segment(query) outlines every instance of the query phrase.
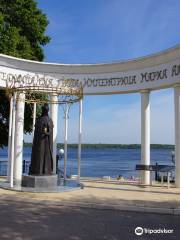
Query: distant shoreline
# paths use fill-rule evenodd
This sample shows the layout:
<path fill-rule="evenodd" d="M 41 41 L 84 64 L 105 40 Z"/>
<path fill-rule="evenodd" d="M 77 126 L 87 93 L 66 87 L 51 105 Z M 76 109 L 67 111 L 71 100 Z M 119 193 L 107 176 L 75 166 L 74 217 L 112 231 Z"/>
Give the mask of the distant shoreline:
<path fill-rule="evenodd" d="M 141 145 L 139 144 L 82 144 L 82 148 L 87 149 L 140 149 L 141 147 Z M 165 149 L 174 150 L 174 145 L 164 144 L 151 144 L 151 149 Z M 73 148 L 77 148 L 78 146 L 78 144 L 74 144 L 70 143 L 69 145 L 68 143 L 68 147 Z M 32 147 L 32 143 L 24 143 L 24 147 Z M 57 146 L 59 148 L 64 148 L 64 145 L 62 143 L 58 143 Z"/>

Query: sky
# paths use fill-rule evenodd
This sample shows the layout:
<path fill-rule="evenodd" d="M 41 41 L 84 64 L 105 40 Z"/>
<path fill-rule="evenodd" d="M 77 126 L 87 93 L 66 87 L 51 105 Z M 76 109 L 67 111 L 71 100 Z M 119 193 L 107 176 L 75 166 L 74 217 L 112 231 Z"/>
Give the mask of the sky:
<path fill-rule="evenodd" d="M 137 58 L 161 51 L 174 46 L 180 43 L 180 33 L 179 29 L 180 17 L 179 11 L 180 7 L 180 0 L 75 0 L 37 0 L 38 6 L 47 16 L 49 23 L 47 30 L 47 34 L 51 37 L 51 41 L 48 45 L 44 47 L 45 57 L 45 61 L 49 62 L 66 63 L 92 63 L 111 62 Z M 140 143 L 141 129 L 141 111 L 140 93 L 134 94 L 111 95 L 105 96 L 85 96 L 83 102 L 83 143 L 112 143 L 127 144 Z M 150 98 L 151 104 L 151 143 L 174 144 L 174 119 L 173 88 L 164 90 L 151 92 Z M 78 105 L 74 104 L 71 108 L 69 116 L 69 122 L 68 141 L 72 143 L 76 143 L 78 138 Z M 58 142 L 63 142 L 64 134 L 64 127 L 63 110 L 59 106 L 58 121 Z"/>

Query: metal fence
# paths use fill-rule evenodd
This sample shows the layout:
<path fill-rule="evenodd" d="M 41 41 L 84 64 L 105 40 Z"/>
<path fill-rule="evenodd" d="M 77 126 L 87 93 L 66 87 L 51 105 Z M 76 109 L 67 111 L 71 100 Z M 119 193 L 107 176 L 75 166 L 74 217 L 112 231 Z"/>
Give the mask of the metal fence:
<path fill-rule="evenodd" d="M 6 176 L 7 174 L 7 167 L 8 163 L 7 160 L 1 160 L 0 163 L 0 176 Z M 23 160 L 23 164 L 22 171 L 25 175 L 26 174 L 29 172 L 30 161 Z"/>
<path fill-rule="evenodd" d="M 0 163 L 0 176 L 6 176 L 7 174 L 7 161 L 5 160 L 1 160 Z"/>
<path fill-rule="evenodd" d="M 31 162 L 29 161 L 23 160 L 23 170 L 22 168 L 23 174 L 28 174 L 30 165 Z"/>

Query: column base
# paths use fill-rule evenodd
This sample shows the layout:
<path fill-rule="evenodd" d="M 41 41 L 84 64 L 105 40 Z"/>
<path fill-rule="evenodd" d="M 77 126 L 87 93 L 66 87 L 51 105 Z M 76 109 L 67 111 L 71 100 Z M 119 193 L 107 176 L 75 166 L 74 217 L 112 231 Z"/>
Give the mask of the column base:
<path fill-rule="evenodd" d="M 21 187 L 22 183 L 22 180 L 20 180 L 14 179 L 14 186 L 19 187 Z"/>
<path fill-rule="evenodd" d="M 150 171 L 141 171 L 141 179 L 140 177 L 141 181 L 141 184 L 146 185 L 150 185 L 151 181 L 150 180 Z"/>
<path fill-rule="evenodd" d="M 176 178 L 175 179 L 175 186 L 176 188 L 180 188 L 180 179 Z"/>

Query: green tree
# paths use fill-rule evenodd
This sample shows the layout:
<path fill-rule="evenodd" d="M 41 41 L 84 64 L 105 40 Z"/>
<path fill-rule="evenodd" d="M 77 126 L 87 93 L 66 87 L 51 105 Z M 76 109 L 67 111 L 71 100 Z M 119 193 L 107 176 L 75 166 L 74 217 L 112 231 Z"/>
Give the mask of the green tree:
<path fill-rule="evenodd" d="M 50 37 L 45 34 L 48 23 L 46 15 L 39 9 L 35 0 L 0 0 L 0 53 L 31 60 L 43 61 L 44 57 L 43 46 L 50 42 Z M 9 111 L 9 99 L 5 91 L 0 90 L 0 147 L 7 145 L 8 139 Z M 26 103 L 25 120 L 25 124 L 24 128 L 26 133 L 32 131 L 32 106 Z"/>

